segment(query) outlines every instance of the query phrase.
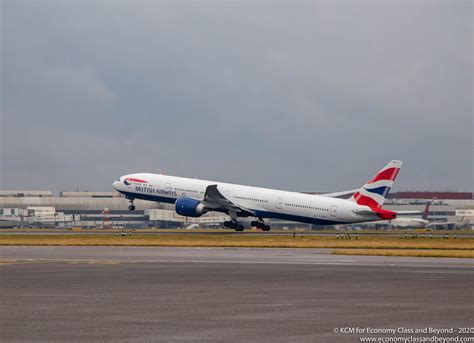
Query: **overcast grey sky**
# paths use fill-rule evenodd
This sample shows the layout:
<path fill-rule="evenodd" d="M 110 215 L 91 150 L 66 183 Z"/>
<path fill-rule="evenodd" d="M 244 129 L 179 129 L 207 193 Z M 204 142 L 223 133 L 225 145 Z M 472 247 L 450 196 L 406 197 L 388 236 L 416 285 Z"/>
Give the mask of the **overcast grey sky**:
<path fill-rule="evenodd" d="M 333 191 L 358 187 L 391 159 L 405 160 L 398 182 L 398 189 L 442 190 L 449 189 L 473 191 L 473 120 L 472 39 L 473 3 L 469 1 L 420 1 L 280 2 L 136 2 L 84 1 L 66 2 L 1 0 L 1 60 L 0 189 L 69 189 L 110 190 L 112 181 L 125 173 L 146 171 L 292 190 L 324 190 Z"/>

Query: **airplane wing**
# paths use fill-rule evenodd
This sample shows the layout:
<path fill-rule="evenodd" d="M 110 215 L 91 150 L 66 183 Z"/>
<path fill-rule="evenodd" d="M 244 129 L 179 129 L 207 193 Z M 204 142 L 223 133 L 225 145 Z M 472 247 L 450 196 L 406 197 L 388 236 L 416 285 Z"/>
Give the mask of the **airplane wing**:
<path fill-rule="evenodd" d="M 377 215 L 377 212 L 376 211 L 366 210 L 354 210 L 353 212 L 358 215 L 364 216 Z"/>
<path fill-rule="evenodd" d="M 377 211 L 365 210 L 354 210 L 353 212 L 359 215 L 368 215 L 375 214 L 379 213 Z M 405 215 L 416 214 L 420 214 L 423 212 L 419 211 L 392 211 L 394 212 L 398 215 Z"/>
<path fill-rule="evenodd" d="M 204 206 L 212 210 L 217 210 L 224 211 L 230 214 L 234 213 L 234 214 L 242 216 L 255 216 L 255 213 L 252 211 L 234 203 L 227 198 L 218 190 L 217 185 L 209 185 L 206 189 L 203 201 Z"/>
<path fill-rule="evenodd" d="M 383 219 L 395 219 L 398 215 L 403 214 L 419 214 L 422 212 L 418 211 L 395 211 L 389 210 L 382 208 L 368 208 L 367 206 L 367 209 L 359 209 L 353 210 L 354 213 L 361 216 L 372 216 L 376 215 L 382 218 Z"/>

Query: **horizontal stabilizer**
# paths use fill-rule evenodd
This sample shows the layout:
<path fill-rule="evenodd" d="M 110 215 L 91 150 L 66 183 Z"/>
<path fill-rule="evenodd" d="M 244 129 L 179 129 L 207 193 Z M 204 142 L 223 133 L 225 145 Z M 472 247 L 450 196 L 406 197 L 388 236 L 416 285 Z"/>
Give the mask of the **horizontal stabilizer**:
<path fill-rule="evenodd" d="M 397 215 L 419 215 L 423 213 L 422 211 L 396 211 Z"/>
<path fill-rule="evenodd" d="M 346 199 L 350 198 L 355 193 L 359 190 L 358 189 L 355 189 L 351 190 L 337 192 L 321 194 L 319 194 L 317 195 L 329 197 L 333 198 Z"/>
<path fill-rule="evenodd" d="M 358 215 L 365 216 L 377 215 L 377 212 L 368 210 L 354 210 L 353 212 Z"/>

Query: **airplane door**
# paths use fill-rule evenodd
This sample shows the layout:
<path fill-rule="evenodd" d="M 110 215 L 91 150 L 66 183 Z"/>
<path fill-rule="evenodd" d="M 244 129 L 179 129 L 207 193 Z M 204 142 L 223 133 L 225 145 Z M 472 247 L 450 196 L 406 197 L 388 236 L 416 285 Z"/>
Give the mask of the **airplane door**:
<path fill-rule="evenodd" d="M 337 206 L 332 206 L 331 205 L 330 214 L 332 217 L 336 217 L 337 215 Z"/>
<path fill-rule="evenodd" d="M 282 209 L 283 203 L 283 198 L 277 198 L 276 205 L 276 209 Z"/>

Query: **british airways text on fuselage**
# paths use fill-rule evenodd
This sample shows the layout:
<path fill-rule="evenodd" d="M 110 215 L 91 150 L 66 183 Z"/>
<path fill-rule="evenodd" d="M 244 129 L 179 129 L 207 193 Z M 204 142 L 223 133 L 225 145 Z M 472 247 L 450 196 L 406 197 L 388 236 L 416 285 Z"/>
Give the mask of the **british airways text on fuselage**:
<path fill-rule="evenodd" d="M 177 197 L 178 195 L 179 194 L 175 191 L 166 190 L 149 187 L 137 186 L 135 186 L 134 189 L 136 192 L 152 194 L 160 195 L 164 195 L 173 197 Z"/>

